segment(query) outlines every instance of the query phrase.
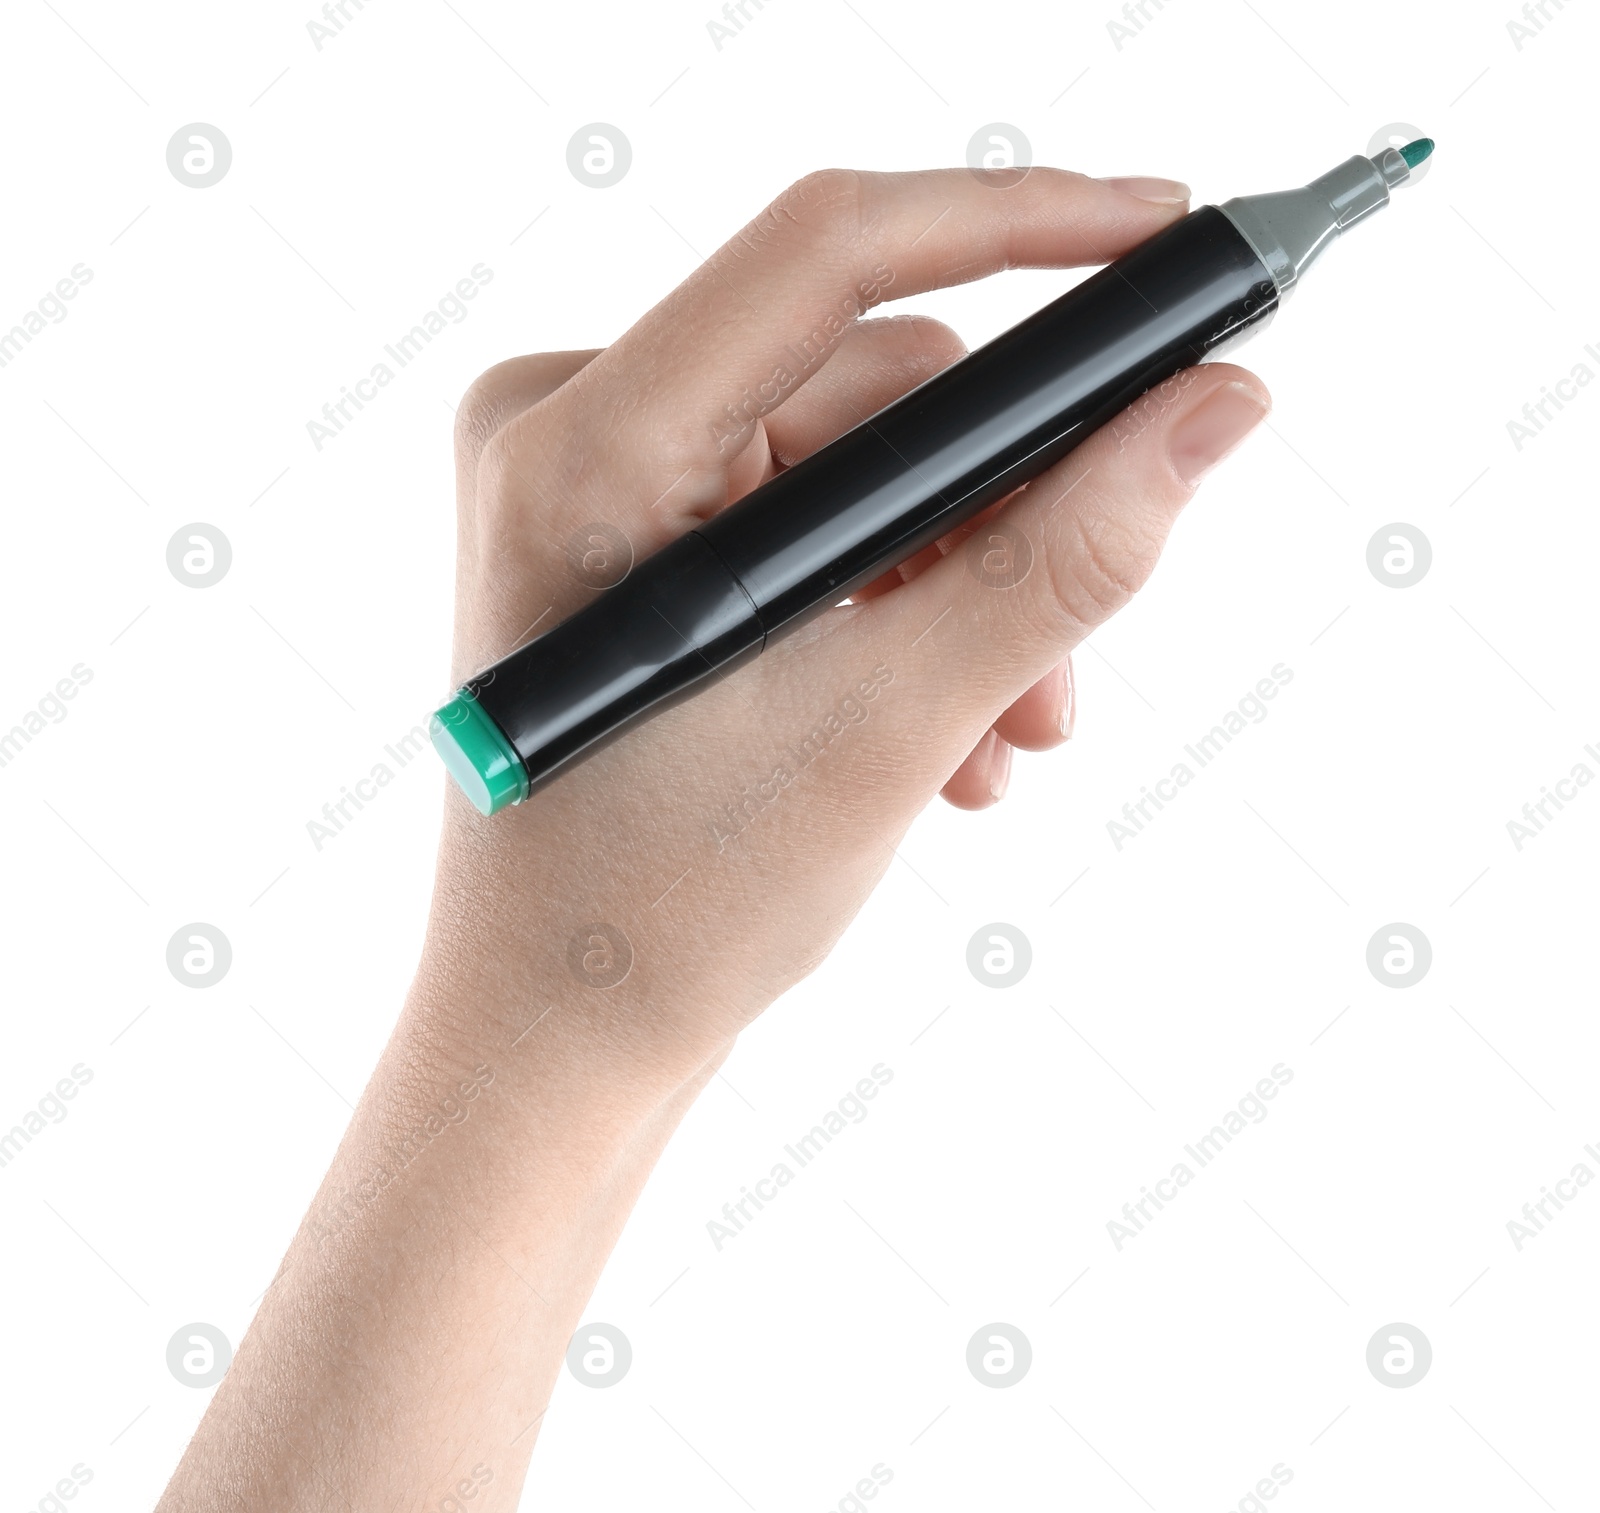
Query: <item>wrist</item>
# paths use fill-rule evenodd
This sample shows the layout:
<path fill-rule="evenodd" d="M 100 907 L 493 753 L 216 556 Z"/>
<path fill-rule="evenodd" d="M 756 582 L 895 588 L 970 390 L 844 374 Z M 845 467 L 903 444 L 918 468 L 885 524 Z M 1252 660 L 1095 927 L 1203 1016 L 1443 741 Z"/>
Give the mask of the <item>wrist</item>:
<path fill-rule="evenodd" d="M 470 1071 L 481 1062 L 519 1075 L 536 1070 L 546 1095 L 567 1086 L 604 1099 L 635 1118 L 645 1118 L 727 1055 L 740 1028 L 766 1003 L 752 1000 L 748 985 L 720 982 L 704 948 L 686 952 L 672 931 L 670 910 L 657 915 L 637 900 L 638 884 L 631 867 L 621 876 L 600 857 L 585 867 L 581 879 L 566 876 L 554 848 L 526 823 L 536 816 L 510 811 L 487 823 L 475 814 L 463 818 L 449 805 L 426 938 L 401 1027 L 426 1054 Z"/>
<path fill-rule="evenodd" d="M 436 962 L 425 960 L 332 1168 L 312 1204 L 300 1236 L 300 1255 L 339 1265 L 405 1235 L 408 1247 L 427 1233 L 449 1234 L 464 1218 L 496 1212 L 546 1259 L 550 1277 L 565 1270 L 558 1257 L 570 1243 L 584 1249 L 596 1218 L 619 1198 L 617 1174 L 643 1163 L 639 1181 L 652 1163 L 664 1121 L 670 1129 L 705 1079 L 614 1053 L 580 1012 L 561 1002 L 533 1011 L 487 995 L 463 969 L 441 976 Z"/>
<path fill-rule="evenodd" d="M 499 910 L 436 910 L 390 1049 L 409 1086 L 424 1085 L 439 1097 L 465 1099 L 476 1083 L 490 1123 L 520 1144 L 536 1137 L 542 1145 L 573 1139 L 622 1144 L 728 1055 L 734 1035 L 706 1036 L 694 1027 L 708 1015 L 704 1001 L 688 1007 L 657 992 L 644 973 L 630 972 L 621 981 L 604 937 L 595 939 L 587 965 L 595 974 L 591 982 L 567 958 L 576 953 L 527 920 L 506 921 Z"/>

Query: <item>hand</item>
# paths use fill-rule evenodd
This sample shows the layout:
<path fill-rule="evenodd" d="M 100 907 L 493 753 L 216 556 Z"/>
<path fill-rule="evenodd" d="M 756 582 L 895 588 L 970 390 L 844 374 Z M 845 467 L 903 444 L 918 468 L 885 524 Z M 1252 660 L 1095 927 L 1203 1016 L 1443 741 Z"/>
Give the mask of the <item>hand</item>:
<path fill-rule="evenodd" d="M 1197 479 L 1255 425 L 1268 401 L 1242 370 L 1209 363 L 1165 385 L 986 518 L 1027 540 L 1033 566 L 1013 588 L 987 587 L 967 566 L 988 543 L 943 542 L 710 689 L 637 728 L 520 806 L 486 820 L 449 789 L 432 916 L 408 1005 L 326 1179 L 160 1506 L 161 1513 L 459 1506 L 512 1510 L 539 1425 L 580 1312 L 663 1143 L 744 1025 L 823 958 L 887 866 L 895 842 L 935 793 L 972 808 L 999 796 L 1013 746 L 1039 750 L 1065 738 L 1071 714 L 1069 651 L 1140 587 Z M 1146 239 L 1184 211 L 1182 187 L 1146 180 L 1105 183 L 1040 168 L 1000 190 L 963 171 L 894 175 L 819 173 L 796 184 L 608 350 L 517 358 L 481 377 L 461 407 L 455 684 L 585 603 L 596 590 L 572 569 L 594 538 L 646 555 L 956 359 L 962 347 L 943 325 L 919 319 L 859 321 L 865 305 L 1017 266 L 1101 262 Z M 785 384 L 774 375 L 808 344 L 815 355 Z"/>
<path fill-rule="evenodd" d="M 649 721 L 515 809 L 484 821 L 456 794 L 449 800 L 435 933 L 451 951 L 487 952 L 502 995 L 534 1012 L 572 996 L 574 937 L 596 923 L 633 959 L 628 978 L 607 992 L 577 991 L 574 1012 L 621 1050 L 635 1077 L 652 1068 L 678 1082 L 822 959 L 877 882 L 908 824 L 936 793 L 974 809 L 1003 794 L 1013 747 L 1041 751 L 1066 739 L 1074 712 L 1069 651 L 1142 584 L 1195 480 L 1256 423 L 1268 399 L 1251 376 L 1220 364 L 1193 370 L 1143 401 L 1139 425 L 1109 428 L 986 517 L 1020 531 L 1033 549 L 1033 568 L 1014 589 L 988 588 L 967 568 L 972 547 L 948 538 L 698 697 Z M 962 170 L 894 175 L 822 172 L 797 183 L 608 350 L 515 358 L 480 377 L 460 409 L 456 683 L 592 600 L 598 580 L 649 554 L 957 359 L 964 348 L 949 329 L 928 319 L 856 320 L 870 304 L 1018 266 L 1099 263 L 1144 240 L 1186 210 L 1183 186 L 1152 180 L 1105 182 L 1038 168 L 1001 190 Z"/>

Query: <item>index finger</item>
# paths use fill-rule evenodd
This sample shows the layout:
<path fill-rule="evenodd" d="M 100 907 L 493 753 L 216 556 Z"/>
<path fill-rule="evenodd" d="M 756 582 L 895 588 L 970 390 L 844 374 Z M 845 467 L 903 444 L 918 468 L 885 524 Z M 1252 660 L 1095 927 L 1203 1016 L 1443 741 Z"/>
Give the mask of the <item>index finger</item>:
<path fill-rule="evenodd" d="M 1060 169 L 1034 168 L 1002 187 L 968 169 L 883 173 L 826 170 L 806 176 L 784 192 L 588 367 L 582 384 L 587 397 L 599 390 L 621 404 L 598 406 L 598 413 L 625 414 L 655 446 L 668 436 L 683 436 L 685 449 L 664 462 L 675 474 L 734 457 L 758 420 L 820 368 L 852 321 L 882 302 L 1020 267 L 1066 267 L 1107 262 L 1162 229 L 1187 210 L 1187 186 L 1160 179 L 1098 180 Z"/>

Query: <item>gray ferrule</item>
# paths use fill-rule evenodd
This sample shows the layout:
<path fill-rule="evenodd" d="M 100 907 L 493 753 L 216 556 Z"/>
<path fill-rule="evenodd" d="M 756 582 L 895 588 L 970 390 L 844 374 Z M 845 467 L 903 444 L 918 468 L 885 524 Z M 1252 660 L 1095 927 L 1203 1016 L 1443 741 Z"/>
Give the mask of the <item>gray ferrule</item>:
<path fill-rule="evenodd" d="M 1391 148 L 1374 159 L 1357 155 L 1300 189 L 1234 198 L 1220 206 L 1271 272 L 1281 298 L 1289 293 L 1304 270 L 1342 233 L 1389 202 L 1389 189 L 1405 180 L 1411 172 L 1400 152 Z"/>

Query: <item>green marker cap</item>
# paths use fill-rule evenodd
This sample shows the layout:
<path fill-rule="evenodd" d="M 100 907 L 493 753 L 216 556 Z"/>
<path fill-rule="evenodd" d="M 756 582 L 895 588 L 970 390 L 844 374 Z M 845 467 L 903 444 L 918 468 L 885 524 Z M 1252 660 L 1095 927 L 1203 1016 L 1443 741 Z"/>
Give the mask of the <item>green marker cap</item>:
<path fill-rule="evenodd" d="M 431 741 L 454 780 L 478 810 L 486 816 L 526 799 L 529 785 L 525 768 L 514 747 L 471 695 L 463 690 L 431 716 L 429 727 Z"/>

